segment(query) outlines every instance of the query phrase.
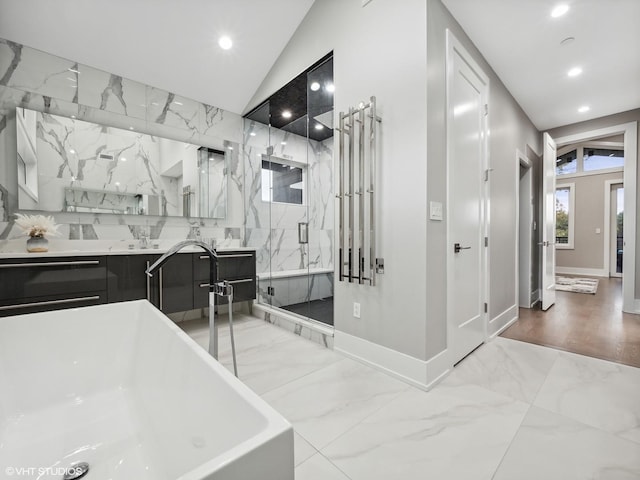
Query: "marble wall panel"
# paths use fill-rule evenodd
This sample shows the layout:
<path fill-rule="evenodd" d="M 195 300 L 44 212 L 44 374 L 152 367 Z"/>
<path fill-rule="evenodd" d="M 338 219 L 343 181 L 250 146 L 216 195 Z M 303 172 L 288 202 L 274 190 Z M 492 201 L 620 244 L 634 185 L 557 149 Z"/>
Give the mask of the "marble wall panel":
<path fill-rule="evenodd" d="M 246 121 L 245 127 L 245 223 L 247 230 L 261 229 L 263 234 L 259 236 L 247 235 L 248 245 L 267 250 L 259 253 L 259 257 L 263 259 L 260 268 L 278 271 L 306 268 L 309 264 L 315 267 L 331 268 L 333 264 L 333 218 L 334 200 L 332 192 L 333 166 L 332 139 L 322 143 L 279 130 L 267 128 L 254 122 Z M 270 203 L 262 200 L 261 167 L 263 156 L 268 152 L 273 152 L 272 157 L 297 162 L 306 165 L 307 200 L 304 205 Z M 309 222 L 309 244 L 305 246 L 298 244 L 298 222 Z M 264 238 L 264 232 L 270 226 L 268 238 Z"/>
<path fill-rule="evenodd" d="M 4 39 L 0 39 L 0 86 L 5 86 L 50 97 L 77 103 L 78 99 L 78 63 L 45 53 Z"/>
<path fill-rule="evenodd" d="M 78 103 L 98 109 L 144 120 L 146 119 L 146 88 L 143 84 L 81 64 L 79 68 L 79 74 Z"/>
<path fill-rule="evenodd" d="M 191 234 L 193 224 L 199 225 L 203 237 L 216 238 L 221 245 L 240 246 L 244 241 L 244 179 L 242 149 L 242 116 L 232 113 L 103 71 L 5 40 L 0 39 L 0 183 L 0 213 L 9 220 L 0 222 L 0 250 L 9 251 L 21 233 L 14 226 L 12 214 L 17 211 L 17 174 L 14 160 L 16 151 L 15 108 L 19 106 L 42 112 L 64 116 L 147 134 L 219 149 L 232 147 L 235 152 L 228 155 L 229 173 L 227 218 L 223 219 L 209 219 L 146 217 L 104 214 L 56 213 L 55 217 L 67 239 L 107 239 L 128 242 L 137 238 L 142 231 L 149 231 L 152 237 L 161 240 L 181 240 Z M 20 251 L 24 249 L 21 237 L 15 244 Z"/>

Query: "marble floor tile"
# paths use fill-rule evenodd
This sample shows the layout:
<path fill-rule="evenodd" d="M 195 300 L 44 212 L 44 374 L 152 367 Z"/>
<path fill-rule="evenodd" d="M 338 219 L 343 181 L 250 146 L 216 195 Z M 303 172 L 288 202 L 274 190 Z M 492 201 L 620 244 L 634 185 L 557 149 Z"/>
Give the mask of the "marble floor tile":
<path fill-rule="evenodd" d="M 498 337 L 482 346 L 456 366 L 451 374 L 444 380 L 443 384 L 475 384 L 496 392 L 504 394 L 528 403 L 532 403 L 559 354 L 556 350 L 513 340 Z"/>
<path fill-rule="evenodd" d="M 295 380 L 335 362 L 342 360 L 341 356 L 331 350 L 309 341 L 303 340 L 295 334 L 273 326 L 257 318 L 240 314 L 234 316 L 234 334 L 239 378 L 257 393 L 262 394 Z M 233 364 L 230 337 L 226 315 L 220 315 L 219 332 L 219 361 L 232 372 Z M 204 348 L 208 349 L 209 331 L 207 318 L 183 323 L 183 329 Z"/>
<path fill-rule="evenodd" d="M 298 480 L 352 480 L 342 472 L 333 464 L 319 453 L 318 453 L 303 463 L 295 469 L 295 479 Z"/>
<path fill-rule="evenodd" d="M 333 351 L 307 340 L 302 341 L 296 334 L 289 334 L 288 337 L 247 351 L 238 349 L 243 338 L 240 333 L 236 336 L 238 372 L 240 379 L 258 394 L 263 394 L 310 374 L 331 364 L 342 360 L 341 356 Z M 220 360 L 223 365 L 228 366 L 232 365 L 232 359 L 231 352 L 220 354 Z"/>
<path fill-rule="evenodd" d="M 294 465 L 297 466 L 301 464 L 308 459 L 314 455 L 318 453 L 316 449 L 299 434 L 296 432 L 294 432 Z"/>
<path fill-rule="evenodd" d="M 640 446 L 636 443 L 622 439 L 609 433 L 534 406 L 529 411 L 519 431 L 495 475 L 493 480 L 578 480 L 593 479 L 630 480 L 640 478 Z"/>
<path fill-rule="evenodd" d="M 274 329 L 263 321 L 257 318 L 243 314 L 234 313 L 234 334 L 237 351 L 249 353 L 269 346 L 276 342 L 291 338 L 289 334 L 279 329 Z M 208 350 L 209 338 L 209 329 L 208 318 L 182 322 L 178 324 L 188 335 L 204 348 Z M 215 319 L 219 322 L 219 350 L 221 358 L 231 355 L 230 335 L 226 315 L 221 315 Z"/>
<path fill-rule="evenodd" d="M 534 403 L 535 405 L 566 416 L 625 438 L 640 443 L 640 369 L 580 355 L 562 352 L 551 370 Z"/>
<path fill-rule="evenodd" d="M 370 416 L 323 449 L 322 453 L 353 480 L 423 479 L 491 479 L 521 423 L 530 405 L 475 385 L 439 386 L 428 392 L 411 388 Z"/>
<path fill-rule="evenodd" d="M 295 430 L 317 449 L 322 448 L 410 387 L 406 384 L 377 371 L 349 359 L 342 360 L 289 383 L 262 396 L 271 405 L 294 425 Z"/>

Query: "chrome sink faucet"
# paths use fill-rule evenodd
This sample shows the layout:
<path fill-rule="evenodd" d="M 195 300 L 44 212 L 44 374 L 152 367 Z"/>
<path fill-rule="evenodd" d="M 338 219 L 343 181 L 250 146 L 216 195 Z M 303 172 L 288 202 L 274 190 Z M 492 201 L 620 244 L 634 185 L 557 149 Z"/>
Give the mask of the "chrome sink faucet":
<path fill-rule="evenodd" d="M 162 267 L 169 259 L 185 247 L 192 246 L 198 247 L 205 251 L 210 259 L 209 290 L 209 352 L 217 361 L 218 357 L 218 327 L 215 321 L 215 295 L 227 297 L 229 305 L 229 322 L 231 343 L 235 376 L 237 376 L 237 367 L 233 329 L 232 309 L 233 293 L 233 287 L 227 281 L 223 282 L 215 283 L 218 254 L 215 249 L 203 242 L 198 240 L 184 240 L 174 245 L 155 262 L 146 269 L 145 273 L 151 278 L 155 271 Z"/>
<path fill-rule="evenodd" d="M 139 236 L 139 246 L 141 249 L 145 249 L 149 248 L 150 240 L 149 236 L 145 233 L 144 233 Z"/>

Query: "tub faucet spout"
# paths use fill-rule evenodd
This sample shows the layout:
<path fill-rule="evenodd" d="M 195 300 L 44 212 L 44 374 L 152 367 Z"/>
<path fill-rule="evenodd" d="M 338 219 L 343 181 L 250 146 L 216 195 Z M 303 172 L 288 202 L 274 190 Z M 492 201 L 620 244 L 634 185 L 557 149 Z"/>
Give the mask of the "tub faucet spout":
<path fill-rule="evenodd" d="M 217 261 L 218 255 L 215 249 L 203 242 L 198 240 L 185 240 L 174 245 L 155 262 L 146 269 L 145 273 L 150 277 L 168 261 L 173 256 L 186 247 L 191 246 L 198 247 L 205 251 L 210 258 L 209 287 L 209 353 L 216 359 L 218 359 L 218 327 L 215 321 L 215 295 L 224 296 L 229 298 L 229 323 L 231 335 L 234 369 L 237 377 L 237 371 L 235 353 L 235 346 L 233 342 L 232 309 L 231 311 L 232 288 L 228 284 L 216 283 L 216 277 Z"/>

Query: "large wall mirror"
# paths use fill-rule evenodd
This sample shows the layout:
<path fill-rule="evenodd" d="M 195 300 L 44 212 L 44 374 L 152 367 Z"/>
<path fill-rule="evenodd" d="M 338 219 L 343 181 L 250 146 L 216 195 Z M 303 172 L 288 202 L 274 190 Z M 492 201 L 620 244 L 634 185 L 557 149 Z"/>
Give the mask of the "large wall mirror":
<path fill-rule="evenodd" d="M 55 212 L 92 212 L 139 215 L 198 217 L 222 219 L 226 217 L 228 156 L 233 144 L 227 142 L 219 148 L 209 148 L 51 114 L 20 108 L 16 108 L 17 125 L 18 205 L 21 210 L 41 210 Z"/>

